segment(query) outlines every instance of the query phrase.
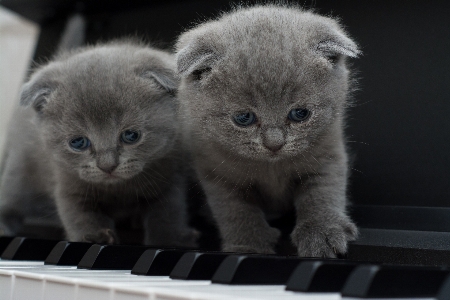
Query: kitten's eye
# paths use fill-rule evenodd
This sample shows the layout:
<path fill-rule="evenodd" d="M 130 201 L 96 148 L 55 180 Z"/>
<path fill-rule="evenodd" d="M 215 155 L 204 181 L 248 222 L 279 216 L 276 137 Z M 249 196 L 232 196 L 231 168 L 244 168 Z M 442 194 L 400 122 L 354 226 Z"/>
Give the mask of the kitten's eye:
<path fill-rule="evenodd" d="M 248 126 L 252 124 L 256 121 L 256 117 L 254 113 L 252 112 L 245 112 L 247 113 L 242 113 L 234 116 L 234 120 L 238 125 L 243 126 Z"/>
<path fill-rule="evenodd" d="M 87 149 L 90 145 L 91 144 L 89 139 L 85 137 L 81 136 L 73 139 L 69 141 L 69 144 L 72 149 L 76 151 L 83 151 Z"/>
<path fill-rule="evenodd" d="M 203 79 L 206 73 L 211 71 L 211 69 L 212 68 L 208 68 L 210 67 L 202 69 L 193 71 L 192 74 L 193 78 L 195 81 L 199 81 Z"/>
<path fill-rule="evenodd" d="M 135 143 L 139 140 L 141 135 L 140 132 L 140 131 L 129 129 L 131 130 L 126 130 L 121 134 L 121 138 L 123 142 L 127 144 L 131 144 Z"/>
<path fill-rule="evenodd" d="M 295 122 L 301 122 L 306 120 L 310 115 L 311 114 L 309 110 L 307 109 L 297 108 L 299 109 L 294 109 L 289 112 L 288 117 L 291 120 Z"/>

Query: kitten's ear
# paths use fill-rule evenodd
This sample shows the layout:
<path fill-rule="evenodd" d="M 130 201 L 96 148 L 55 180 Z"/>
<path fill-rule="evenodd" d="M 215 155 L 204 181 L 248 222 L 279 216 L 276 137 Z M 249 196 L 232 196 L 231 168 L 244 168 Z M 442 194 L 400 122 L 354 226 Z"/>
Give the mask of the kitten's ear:
<path fill-rule="evenodd" d="M 164 89 L 171 95 L 173 96 L 175 95 L 178 88 L 179 80 L 172 70 L 150 70 L 149 71 L 145 71 L 142 76 L 145 78 L 148 78 L 154 80 Z"/>
<path fill-rule="evenodd" d="M 27 107 L 31 106 L 39 113 L 41 113 L 48 101 L 50 95 L 54 89 L 54 85 L 53 85 L 45 80 L 41 74 L 37 74 L 37 76 L 33 76 L 30 81 L 29 81 L 23 85 L 21 90 L 20 97 L 20 104 Z"/>
<path fill-rule="evenodd" d="M 183 76 L 186 76 L 195 72 L 196 71 L 200 72 L 204 70 L 211 69 L 214 63 L 218 61 L 220 57 L 212 49 L 192 43 L 179 50 L 176 55 L 177 67 L 178 73 Z"/>
<path fill-rule="evenodd" d="M 315 50 L 322 54 L 324 56 L 328 58 L 335 58 L 342 55 L 354 58 L 357 58 L 361 53 L 356 44 L 356 43 L 342 33 L 340 32 L 334 32 L 330 37 L 322 41 L 317 44 Z"/>

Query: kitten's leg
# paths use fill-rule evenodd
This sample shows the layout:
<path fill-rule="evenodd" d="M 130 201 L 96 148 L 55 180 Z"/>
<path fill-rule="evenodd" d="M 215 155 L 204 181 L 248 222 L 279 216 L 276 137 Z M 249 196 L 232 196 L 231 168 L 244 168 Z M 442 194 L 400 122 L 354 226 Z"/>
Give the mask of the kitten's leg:
<path fill-rule="evenodd" d="M 171 187 L 168 193 L 155 200 L 149 205 L 144 218 L 145 238 L 144 242 L 146 245 L 167 246 L 197 247 L 197 240 L 199 236 L 198 232 L 188 226 L 187 210 L 186 203 L 185 189 L 183 184 L 179 184 Z"/>
<path fill-rule="evenodd" d="M 23 224 L 25 216 L 29 214 L 30 200 L 35 195 L 31 193 L 30 188 L 31 190 L 30 184 L 27 184 L 25 177 L 26 172 L 22 156 L 17 159 L 14 157 L 5 155 L 3 164 L 2 166 L 0 182 L 0 235 L 8 235 L 13 236 L 20 230 Z"/>
<path fill-rule="evenodd" d="M 69 190 L 59 186 L 56 192 L 56 200 L 57 208 L 67 236 L 68 240 L 80 242 L 89 242 L 103 244 L 113 244 L 119 242 L 114 231 L 114 223 L 112 219 L 102 213 L 95 210 L 95 206 L 96 200 L 87 187 L 80 187 L 76 193 L 76 187 Z"/>
<path fill-rule="evenodd" d="M 313 175 L 301 184 L 296 192 L 295 204 L 297 215 L 297 222 L 291 235 L 292 241 L 298 248 L 298 255 L 306 257 L 336 257 L 337 254 L 344 254 L 347 250 L 347 242 L 353 240 L 357 237 L 357 229 L 346 213 L 346 191 L 347 171 L 346 158 L 340 160 L 335 160 L 327 164 L 322 166 L 317 175 Z"/>
<path fill-rule="evenodd" d="M 242 192 L 238 191 L 232 191 L 211 181 L 203 180 L 203 186 L 214 216 L 218 224 L 222 239 L 222 250 L 230 252 L 275 253 L 274 248 L 281 234 L 278 229 L 270 227 L 265 218 L 263 211 L 256 204 L 248 202 Z"/>

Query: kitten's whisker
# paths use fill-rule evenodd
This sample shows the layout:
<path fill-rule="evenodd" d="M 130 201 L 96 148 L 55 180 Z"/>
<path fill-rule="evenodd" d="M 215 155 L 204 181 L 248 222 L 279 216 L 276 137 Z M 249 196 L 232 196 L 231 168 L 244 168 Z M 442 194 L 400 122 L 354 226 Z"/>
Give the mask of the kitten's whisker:
<path fill-rule="evenodd" d="M 149 206 L 150 204 L 150 203 L 147 198 L 146 195 L 146 193 L 141 185 L 141 184 L 138 177 L 136 177 L 138 176 L 134 177 L 138 186 L 142 193 L 142 195 L 147 203 Z"/>
<path fill-rule="evenodd" d="M 304 158 L 306 161 L 308 166 L 311 168 L 315 175 L 319 176 L 320 177 L 319 173 L 315 170 L 306 157 L 302 152 L 301 154 Z M 306 169 L 305 171 L 309 179 L 311 177 Z"/>
<path fill-rule="evenodd" d="M 365 174 L 363 172 L 357 169 L 350 167 L 350 169 L 351 169 L 362 174 Z"/>
<path fill-rule="evenodd" d="M 146 174 L 147 175 L 151 178 L 162 182 L 168 184 L 170 184 L 170 182 L 168 182 L 166 178 L 162 179 L 153 175 L 153 174 L 143 170 L 142 173 L 142 174 Z M 149 170 L 152 172 L 156 172 L 155 170 L 151 169 Z"/>
<path fill-rule="evenodd" d="M 299 178 L 301 186 L 302 184 L 303 186 L 303 182 L 300 174 L 297 168 L 297 165 L 295 163 L 293 158 L 291 158 L 291 160 L 295 167 L 295 170 Z M 309 178 L 309 175 L 308 176 Z"/>
<path fill-rule="evenodd" d="M 226 162 L 226 161 L 231 155 L 231 153 L 220 163 L 211 171 L 202 179 L 198 181 L 199 182 L 195 183 L 196 184 L 187 190 L 189 191 L 198 185 L 202 183 L 204 179 L 208 179 L 206 178 L 213 173 L 216 169 Z M 194 196 L 196 196 L 202 191 L 200 191 Z M 234 161 L 236 158 L 233 160 Z M 217 176 L 216 177 L 217 179 Z M 192 197 L 191 198 L 192 200 Z"/>
<path fill-rule="evenodd" d="M 238 182 L 237 181 L 235 185 L 229 194 L 226 196 L 228 197 L 235 191 L 237 187 L 240 182 L 241 179 L 239 179 Z M 235 164 L 238 165 L 242 159 L 241 157 L 238 162 Z"/>
<path fill-rule="evenodd" d="M 155 173 L 157 175 L 158 175 L 163 179 L 167 181 L 168 179 L 156 170 L 156 168 L 150 170 Z M 168 155 L 167 157 L 169 157 Z"/>
<path fill-rule="evenodd" d="M 369 146 L 371 145 L 369 144 L 364 142 L 356 141 L 345 141 L 348 143 L 356 143 L 363 144 Z"/>
<path fill-rule="evenodd" d="M 142 174 L 143 178 L 144 179 L 149 183 L 154 190 L 155 192 L 155 198 L 156 198 L 160 201 L 159 197 L 157 196 L 159 195 L 163 197 L 166 199 L 163 200 L 167 201 L 164 194 L 162 192 L 158 184 L 155 182 L 150 178 L 150 179 L 145 176 L 145 174 Z M 156 188 L 153 186 L 152 181 L 155 184 Z M 158 190 L 158 191 L 156 190 L 157 188 Z M 149 181 L 152 180 L 151 182 Z M 159 194 L 158 193 L 159 191 Z"/>
<path fill-rule="evenodd" d="M 143 189 L 148 193 L 150 197 L 154 198 L 158 198 L 158 194 L 155 188 L 148 179 L 144 177 L 144 173 L 143 175 L 142 173 L 141 176 L 136 176 L 136 178 L 142 185 Z M 144 178 L 147 182 L 147 184 L 144 182 Z M 150 186 L 148 186 L 149 183 Z"/>

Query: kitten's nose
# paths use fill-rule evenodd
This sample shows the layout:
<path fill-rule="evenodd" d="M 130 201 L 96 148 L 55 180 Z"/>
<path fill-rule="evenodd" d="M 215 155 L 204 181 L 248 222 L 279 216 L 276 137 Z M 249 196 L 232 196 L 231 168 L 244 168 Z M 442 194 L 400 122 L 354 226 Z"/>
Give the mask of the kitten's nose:
<path fill-rule="evenodd" d="M 279 150 L 283 147 L 285 143 L 285 139 L 283 131 L 279 128 L 267 128 L 263 134 L 263 143 L 265 147 L 273 152 L 275 152 Z"/>
<path fill-rule="evenodd" d="M 110 174 L 116 169 L 118 165 L 116 164 L 112 165 L 106 166 L 98 166 L 98 168 L 106 173 Z"/>
<path fill-rule="evenodd" d="M 97 155 L 96 163 L 98 168 L 106 173 L 110 174 L 116 169 L 119 164 L 119 156 L 117 152 L 112 150 L 111 151 L 99 152 Z"/>

